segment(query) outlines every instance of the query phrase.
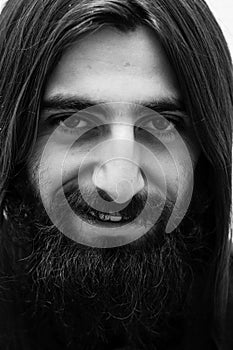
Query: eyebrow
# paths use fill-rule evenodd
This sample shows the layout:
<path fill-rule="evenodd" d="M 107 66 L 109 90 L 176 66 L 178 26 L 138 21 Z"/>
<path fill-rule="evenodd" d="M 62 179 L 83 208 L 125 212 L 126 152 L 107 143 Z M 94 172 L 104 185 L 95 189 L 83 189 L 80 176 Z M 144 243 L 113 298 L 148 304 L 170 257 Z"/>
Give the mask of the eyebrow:
<path fill-rule="evenodd" d="M 60 95 L 55 95 L 45 99 L 42 103 L 41 110 L 63 110 L 61 111 L 69 110 L 81 110 L 98 105 L 99 104 L 104 104 L 109 102 L 103 101 L 99 101 L 76 97 L 77 96 L 67 96 L 59 94 Z M 183 101 L 180 99 L 170 97 L 148 102 L 143 101 L 139 101 L 132 103 L 141 106 L 146 107 L 155 111 L 160 111 L 164 110 L 169 111 L 184 111 L 185 109 Z"/>

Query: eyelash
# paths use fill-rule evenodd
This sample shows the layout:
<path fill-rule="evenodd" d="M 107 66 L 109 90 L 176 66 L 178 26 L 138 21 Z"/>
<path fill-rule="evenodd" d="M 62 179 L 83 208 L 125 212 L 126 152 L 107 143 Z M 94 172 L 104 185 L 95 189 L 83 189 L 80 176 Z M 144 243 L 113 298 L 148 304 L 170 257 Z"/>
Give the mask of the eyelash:
<path fill-rule="evenodd" d="M 168 143 L 172 142 L 176 139 L 177 133 L 177 132 L 182 130 L 182 127 L 184 127 L 184 125 L 182 122 L 182 116 L 178 117 L 178 115 L 176 115 L 169 113 L 170 114 L 162 113 L 160 115 L 169 122 L 169 127 L 172 123 L 173 124 L 173 128 L 170 130 L 161 131 L 157 129 L 155 134 L 154 135 L 155 129 L 151 128 L 148 128 L 144 126 L 145 129 L 150 131 L 152 135 L 157 136 L 155 137 L 166 143 Z M 151 117 L 150 122 L 153 122 L 153 115 L 152 118 Z"/>
<path fill-rule="evenodd" d="M 180 129 L 182 125 L 182 120 L 181 122 L 182 117 L 178 117 L 178 115 L 175 115 L 171 113 L 166 113 L 164 112 L 159 115 L 161 116 L 169 122 L 169 126 L 171 124 L 175 125 L 173 129 L 168 131 L 161 131 L 157 129 L 156 132 L 156 136 L 159 137 L 169 137 L 173 136 L 175 132 L 179 129 Z M 65 125 L 61 125 L 61 123 L 67 119 L 68 119 L 73 116 L 69 114 L 60 114 L 62 115 L 58 115 L 51 117 L 53 118 L 49 118 L 49 126 L 52 127 L 57 127 L 62 129 L 61 132 L 67 133 L 71 135 L 76 135 L 78 130 L 84 130 L 89 126 L 82 127 L 76 128 L 78 129 L 72 128 L 70 128 Z M 151 132 L 155 131 L 155 129 L 143 126 L 146 123 L 144 122 L 137 125 L 135 126 L 138 131 L 140 129 L 151 130 Z M 90 121 L 89 121 L 84 118 L 76 118 L 80 121 L 85 121 L 86 123 L 90 123 Z M 150 123 L 153 123 L 153 117 L 155 121 L 155 116 L 151 116 L 149 120 Z M 93 121 L 93 129 L 95 129 L 99 126 L 94 126 L 95 124 Z"/>

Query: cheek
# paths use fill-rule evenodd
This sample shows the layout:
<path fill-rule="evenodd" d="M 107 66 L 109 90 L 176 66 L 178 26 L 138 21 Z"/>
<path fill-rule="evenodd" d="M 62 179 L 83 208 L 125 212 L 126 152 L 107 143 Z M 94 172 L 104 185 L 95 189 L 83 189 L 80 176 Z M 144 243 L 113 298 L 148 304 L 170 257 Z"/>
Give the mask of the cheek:
<path fill-rule="evenodd" d="M 74 150 L 68 145 L 60 144 L 52 140 L 48 141 L 48 137 L 43 137 L 38 140 L 32 157 L 28 164 L 28 169 L 30 180 L 37 194 L 42 200 L 45 207 L 49 206 L 53 200 L 54 195 L 62 188 L 64 183 L 72 179 L 78 178 L 78 170 L 83 159 L 87 152 Z"/>
<path fill-rule="evenodd" d="M 61 176 L 64 158 L 66 154 L 65 150 L 56 145 L 52 143 L 48 143 L 48 138 L 41 137 L 37 142 L 32 156 L 30 160 L 27 165 L 29 174 L 30 180 L 38 196 L 42 197 L 44 201 L 49 202 L 50 198 L 57 187 L 59 182 L 61 182 Z"/>
<path fill-rule="evenodd" d="M 168 199 L 169 199 L 175 202 L 176 199 L 178 195 L 178 190 L 180 195 L 180 196 L 184 197 L 183 196 L 189 187 L 192 182 L 192 169 L 188 169 L 186 165 L 185 167 L 180 161 L 178 162 L 171 161 L 169 162 L 163 162 L 162 167 L 166 184 L 167 195 Z"/>
<path fill-rule="evenodd" d="M 167 187 L 171 194 L 172 199 L 176 200 L 178 195 L 180 201 L 187 199 L 187 196 L 191 196 L 192 194 L 194 178 L 194 171 L 200 156 L 200 148 L 197 146 L 192 148 L 191 145 L 187 145 L 187 147 L 185 150 L 180 148 L 174 149 L 171 157 L 166 160 L 160 160 L 163 165 L 163 171 L 166 175 L 166 179 Z"/>

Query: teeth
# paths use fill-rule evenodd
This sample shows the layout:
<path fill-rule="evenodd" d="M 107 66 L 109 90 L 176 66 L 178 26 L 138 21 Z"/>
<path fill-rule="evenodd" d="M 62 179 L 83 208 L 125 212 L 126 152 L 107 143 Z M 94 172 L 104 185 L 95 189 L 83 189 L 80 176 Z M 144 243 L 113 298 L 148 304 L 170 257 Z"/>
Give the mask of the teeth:
<path fill-rule="evenodd" d="M 107 221 L 120 222 L 122 220 L 122 216 L 116 215 L 106 215 L 102 213 L 98 213 L 97 215 L 94 211 L 89 212 L 95 217 L 96 217 L 102 220 L 103 221 Z"/>
<path fill-rule="evenodd" d="M 118 222 L 122 220 L 122 217 L 120 216 L 110 216 L 111 221 Z"/>
<path fill-rule="evenodd" d="M 101 220 L 105 220 L 105 215 L 101 213 L 98 213 L 98 215 Z"/>

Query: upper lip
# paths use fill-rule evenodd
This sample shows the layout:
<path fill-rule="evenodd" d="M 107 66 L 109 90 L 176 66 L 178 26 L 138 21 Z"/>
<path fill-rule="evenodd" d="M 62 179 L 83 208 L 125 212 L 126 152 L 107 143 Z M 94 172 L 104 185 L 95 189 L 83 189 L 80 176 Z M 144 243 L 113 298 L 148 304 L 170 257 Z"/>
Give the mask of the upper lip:
<path fill-rule="evenodd" d="M 126 217 L 135 218 L 140 215 L 140 219 L 146 222 L 150 221 L 150 218 L 153 218 L 156 207 L 148 205 L 145 210 L 145 203 L 141 203 L 140 205 L 135 205 L 135 202 L 131 201 L 127 205 L 123 205 L 115 202 L 109 202 L 102 200 L 101 203 L 98 203 L 99 199 L 95 196 L 89 198 L 88 204 L 83 199 L 83 204 L 76 209 L 75 211 L 79 212 L 79 214 L 83 213 L 87 213 L 91 211 L 98 211 L 106 215 L 121 215 L 121 213 Z M 77 190 L 77 186 L 74 180 L 69 180 L 63 184 L 63 189 L 65 193 L 72 189 Z M 144 211 L 143 215 L 139 214 Z"/>

